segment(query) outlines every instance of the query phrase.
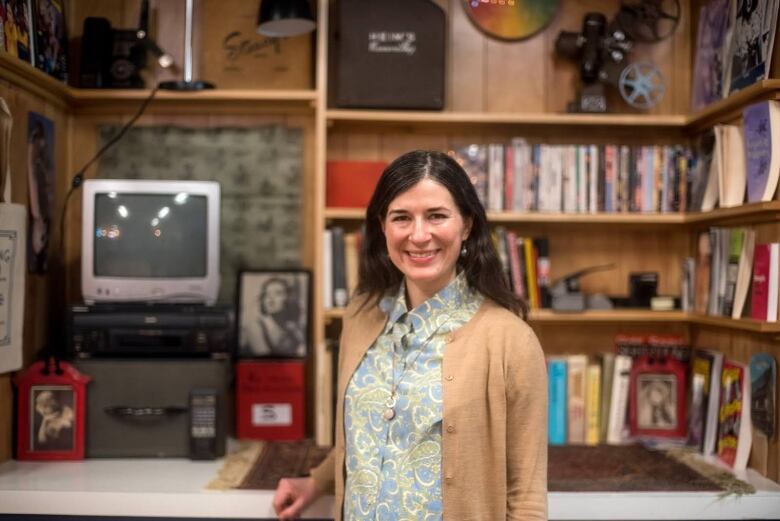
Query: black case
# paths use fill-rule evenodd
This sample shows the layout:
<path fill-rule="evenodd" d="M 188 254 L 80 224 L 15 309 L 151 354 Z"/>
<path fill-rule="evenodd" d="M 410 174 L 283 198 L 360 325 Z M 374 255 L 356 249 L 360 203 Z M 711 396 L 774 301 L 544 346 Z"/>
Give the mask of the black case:
<path fill-rule="evenodd" d="M 86 457 L 188 457 L 190 452 L 190 417 L 189 410 L 191 389 L 213 389 L 217 390 L 216 456 L 223 456 L 225 452 L 226 427 L 232 424 L 232 398 L 230 394 L 231 363 L 229 359 L 88 359 L 72 362 L 79 371 L 93 378 L 87 388 L 86 433 Z"/>
<path fill-rule="evenodd" d="M 337 70 L 336 77 L 336 105 L 340 107 L 365 108 L 421 109 L 443 109 L 444 103 L 446 33 L 446 18 L 442 9 L 428 0 L 340 0 L 337 7 L 335 41 Z"/>

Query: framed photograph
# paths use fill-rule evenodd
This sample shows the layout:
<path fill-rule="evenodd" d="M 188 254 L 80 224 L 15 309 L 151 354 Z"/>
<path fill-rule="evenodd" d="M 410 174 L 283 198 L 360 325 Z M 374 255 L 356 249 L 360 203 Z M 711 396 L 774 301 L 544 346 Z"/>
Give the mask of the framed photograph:
<path fill-rule="evenodd" d="M 38 361 L 14 379 L 18 388 L 17 447 L 17 460 L 75 460 L 84 458 L 84 436 L 85 422 L 86 386 L 90 379 L 65 362 L 60 362 L 58 366 L 52 361 Z"/>
<path fill-rule="evenodd" d="M 59 80 L 67 81 L 67 30 L 64 17 L 64 9 L 63 0 L 32 0 L 33 6 L 32 12 L 34 21 L 35 45 L 35 66 Z"/>
<path fill-rule="evenodd" d="M 238 342 L 237 356 L 245 358 L 270 357 L 283 358 L 301 358 L 306 356 L 309 338 L 310 290 L 310 272 L 303 270 L 265 270 L 263 271 L 242 271 L 239 275 L 237 312 Z"/>
<path fill-rule="evenodd" d="M 657 358 L 644 356 L 638 359 L 632 367 L 630 383 L 630 402 L 629 409 L 631 433 L 636 436 L 683 438 L 687 435 L 686 392 L 686 364 L 672 357 Z"/>

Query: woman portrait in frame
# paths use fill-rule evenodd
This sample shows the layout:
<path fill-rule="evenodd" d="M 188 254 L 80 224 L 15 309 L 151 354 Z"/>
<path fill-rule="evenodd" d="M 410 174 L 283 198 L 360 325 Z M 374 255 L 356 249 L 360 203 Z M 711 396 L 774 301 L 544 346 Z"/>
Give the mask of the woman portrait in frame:
<path fill-rule="evenodd" d="M 239 336 L 238 355 L 244 357 L 280 357 L 295 358 L 304 357 L 307 351 L 309 302 L 309 273 L 301 270 L 291 271 L 243 271 L 239 278 Z"/>

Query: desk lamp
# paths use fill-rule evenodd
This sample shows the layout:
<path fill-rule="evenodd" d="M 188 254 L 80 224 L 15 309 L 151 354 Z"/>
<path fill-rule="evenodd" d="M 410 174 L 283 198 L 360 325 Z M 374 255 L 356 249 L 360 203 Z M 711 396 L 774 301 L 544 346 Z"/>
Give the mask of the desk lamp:
<path fill-rule="evenodd" d="M 185 7 L 184 57 L 183 72 L 183 79 L 161 82 L 159 86 L 162 89 L 180 91 L 196 91 L 215 88 L 214 84 L 199 80 L 192 81 L 192 41 L 194 0 L 186 0 Z"/>
<path fill-rule="evenodd" d="M 315 20 L 308 0 L 262 0 L 259 9 L 258 18 L 257 33 L 269 37 L 291 37 L 301 35 L 314 30 L 316 26 Z"/>

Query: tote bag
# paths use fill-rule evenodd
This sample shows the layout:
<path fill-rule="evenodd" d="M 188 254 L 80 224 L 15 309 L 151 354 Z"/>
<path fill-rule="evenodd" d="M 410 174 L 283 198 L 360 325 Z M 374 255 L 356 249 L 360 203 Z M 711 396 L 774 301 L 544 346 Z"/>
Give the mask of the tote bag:
<path fill-rule="evenodd" d="M 10 161 L 12 118 L 10 111 L 4 99 L 0 98 L 0 374 L 19 369 L 22 364 L 22 342 L 26 264 L 26 234 L 27 212 L 25 205 L 11 203 L 11 188 Z"/>

